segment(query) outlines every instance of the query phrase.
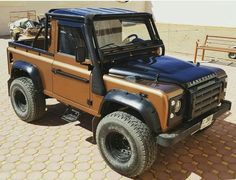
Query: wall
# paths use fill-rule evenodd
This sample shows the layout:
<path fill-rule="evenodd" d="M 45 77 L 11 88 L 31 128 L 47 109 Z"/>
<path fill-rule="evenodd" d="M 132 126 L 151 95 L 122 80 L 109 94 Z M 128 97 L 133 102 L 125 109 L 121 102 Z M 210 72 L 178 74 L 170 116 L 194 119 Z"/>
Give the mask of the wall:
<path fill-rule="evenodd" d="M 236 5 L 236 1 L 169 1 L 151 1 L 146 3 L 146 11 L 152 13 L 157 23 L 157 25 L 160 35 L 164 42 L 166 46 L 167 52 L 177 52 L 187 54 L 194 54 L 196 40 L 199 39 L 203 42 L 206 35 L 216 35 L 236 37 L 236 24 L 234 20 L 236 17 L 235 9 Z M 210 58 L 215 57 L 227 59 L 227 53 L 214 52 L 206 51 L 206 55 Z M 200 50 L 198 54 L 201 54 Z"/>
<path fill-rule="evenodd" d="M 232 27 L 236 27 L 236 24 L 234 20 L 236 17 L 235 9 L 236 5 L 236 1 L 151 1 L 147 3 L 147 10 L 152 12 L 154 16 L 157 21 L 162 23 L 177 24 L 197 25 L 206 26 L 213 26 Z"/>
<path fill-rule="evenodd" d="M 74 1 L 62 1 L 42 2 L 36 1 L 32 2 L 14 2 L 8 1 L 10 2 L 0 2 L 0 10 L 1 14 L 0 19 L 0 35 L 5 35 L 9 34 L 8 26 L 9 20 L 9 12 L 14 11 L 35 10 L 37 11 L 37 14 L 43 14 L 49 10 L 50 9 L 55 8 L 78 7 L 115 7 L 122 8 L 131 9 L 139 11 L 145 11 L 145 2 L 134 2 L 122 3 L 115 1 L 110 2 L 106 1 L 102 2 L 102 1 L 97 2 L 89 1 L 82 1 L 78 2 Z"/>
<path fill-rule="evenodd" d="M 186 25 L 179 24 L 175 24 L 157 23 L 157 27 L 160 35 L 166 47 L 167 53 L 168 55 L 168 52 L 176 52 L 178 53 L 191 54 L 193 58 L 193 55 L 195 50 L 196 42 L 198 39 L 203 43 L 207 34 L 210 35 L 216 35 L 225 36 L 236 37 L 236 28 L 230 28 L 211 26 Z M 227 53 L 218 52 L 206 51 L 206 59 L 215 59 L 215 57 L 219 58 L 228 59 L 227 54 Z M 199 55 L 201 55 L 201 51 L 199 51 Z"/>

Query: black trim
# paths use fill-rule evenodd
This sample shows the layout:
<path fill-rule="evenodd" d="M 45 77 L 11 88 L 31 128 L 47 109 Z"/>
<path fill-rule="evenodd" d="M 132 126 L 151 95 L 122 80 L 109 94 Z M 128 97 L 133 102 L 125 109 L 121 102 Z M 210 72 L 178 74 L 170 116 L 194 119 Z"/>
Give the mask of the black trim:
<path fill-rule="evenodd" d="M 44 46 L 44 50 L 47 51 L 48 49 L 48 31 L 49 23 L 48 25 L 49 19 L 50 18 L 46 15 L 45 21 L 46 19 L 45 26 L 45 33 Z"/>
<path fill-rule="evenodd" d="M 100 111 L 99 109 L 100 114 L 104 114 L 105 113 L 107 109 L 105 108 L 109 108 L 111 103 L 117 103 L 123 106 L 131 107 L 133 109 L 139 112 L 147 125 L 154 133 L 160 133 L 161 128 L 160 127 L 160 122 L 159 117 L 154 107 L 151 102 L 147 99 L 138 94 L 132 94 L 125 91 L 114 89 L 107 93 L 108 94 L 104 97 L 103 101 L 100 106 Z"/>
<path fill-rule="evenodd" d="M 30 63 L 24 61 L 18 60 L 13 63 L 11 71 L 11 76 L 9 80 L 8 81 L 8 93 L 10 89 L 11 82 L 15 79 L 22 76 L 23 75 L 27 75 L 32 80 L 36 90 L 40 92 L 43 91 L 43 87 L 40 74 L 36 66 Z"/>
<path fill-rule="evenodd" d="M 35 51 L 39 53 L 45 54 L 50 56 L 54 56 L 54 54 L 49 52 L 42 49 L 40 49 L 30 46 L 22 44 L 18 42 L 8 42 L 9 46 L 13 47 L 12 46 L 15 48 L 16 47 L 20 47 L 30 50 Z"/>
<path fill-rule="evenodd" d="M 135 12 L 134 13 L 114 14 L 102 14 L 88 15 L 84 16 L 87 18 L 85 19 L 90 18 L 92 20 L 107 20 L 117 18 L 129 18 L 144 17 L 150 18 L 153 16 L 149 13 Z"/>
<path fill-rule="evenodd" d="M 207 117 L 212 114 L 213 114 L 213 118 L 214 120 L 221 115 L 231 109 L 231 102 L 229 101 L 224 100 L 221 102 L 221 106 L 219 106 L 216 108 L 202 115 L 191 121 L 188 121 L 179 125 L 177 128 L 167 133 L 164 133 L 160 134 L 156 137 L 157 139 L 157 143 L 162 146 L 167 147 L 175 144 L 180 141 L 184 139 L 188 136 L 191 135 L 200 130 L 201 124 L 203 119 Z"/>
<path fill-rule="evenodd" d="M 98 56 L 97 56 L 98 54 L 95 49 L 94 47 L 96 47 L 94 43 L 94 42 L 96 43 L 93 36 L 93 30 L 92 21 L 91 23 L 90 19 L 86 19 L 85 24 L 84 30 L 85 34 L 85 40 L 87 45 L 88 51 L 90 54 L 91 59 L 94 67 L 92 71 L 92 92 L 98 95 L 105 95 L 106 91 L 105 85 L 103 79 L 103 75 L 101 71 L 101 68 L 98 62 L 99 62 Z"/>
<path fill-rule="evenodd" d="M 36 43 L 39 37 L 42 32 L 42 31 L 45 27 L 44 26 L 40 28 L 38 32 L 33 41 L 32 46 L 33 47 L 35 47 L 35 43 Z"/>
<path fill-rule="evenodd" d="M 50 17 L 49 16 L 54 18 L 56 19 L 60 18 L 58 19 L 70 19 L 81 20 L 85 20 L 85 17 L 84 16 L 74 15 L 60 14 L 56 13 L 52 13 L 48 12 L 50 13 L 46 13 L 46 16 Z"/>
<path fill-rule="evenodd" d="M 89 83 L 89 80 L 88 79 L 77 76 L 63 71 L 59 69 L 52 69 L 52 72 L 55 74 L 57 74 L 67 77 L 81 81 L 85 83 Z"/>

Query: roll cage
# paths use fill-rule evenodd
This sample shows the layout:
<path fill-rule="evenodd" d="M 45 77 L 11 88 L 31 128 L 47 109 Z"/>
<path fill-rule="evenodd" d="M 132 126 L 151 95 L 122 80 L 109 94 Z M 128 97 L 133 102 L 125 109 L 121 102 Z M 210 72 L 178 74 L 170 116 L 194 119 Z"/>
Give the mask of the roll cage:
<path fill-rule="evenodd" d="M 99 50 L 98 42 L 95 33 L 95 28 L 93 22 L 97 20 L 106 20 L 118 18 L 127 19 L 142 17 L 150 20 L 150 24 L 148 31 L 151 31 L 151 39 L 155 41 L 156 43 L 155 49 L 157 47 L 158 47 L 162 48 L 162 52 L 163 56 L 165 52 L 165 47 L 159 35 L 157 30 L 153 19 L 151 14 L 147 13 L 138 13 L 116 14 L 89 14 L 84 16 L 67 14 L 54 13 L 52 12 L 56 9 L 52 9 L 48 13 L 44 14 L 46 15 L 45 22 L 45 33 L 44 50 L 48 52 L 48 33 L 49 23 L 51 19 L 63 20 L 68 21 L 83 23 L 84 25 L 83 30 L 85 42 L 90 56 L 93 68 L 92 71 L 93 76 L 92 77 L 92 89 L 93 93 L 100 95 L 104 95 L 106 94 L 106 90 L 103 79 L 103 73 L 104 75 L 103 67 L 103 63 L 102 61 L 103 57 Z"/>

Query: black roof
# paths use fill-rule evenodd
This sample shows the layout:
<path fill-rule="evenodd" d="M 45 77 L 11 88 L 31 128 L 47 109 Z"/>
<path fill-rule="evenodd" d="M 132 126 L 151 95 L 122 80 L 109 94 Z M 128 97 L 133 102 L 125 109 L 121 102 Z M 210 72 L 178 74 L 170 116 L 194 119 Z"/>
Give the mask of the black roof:
<path fill-rule="evenodd" d="M 60 9 L 53 9 L 49 11 L 49 13 L 54 14 L 68 15 L 73 16 L 82 16 L 84 17 L 88 15 L 103 15 L 120 14 L 130 14 L 137 13 L 136 11 L 126 10 L 127 9 L 113 8 L 64 8 Z"/>

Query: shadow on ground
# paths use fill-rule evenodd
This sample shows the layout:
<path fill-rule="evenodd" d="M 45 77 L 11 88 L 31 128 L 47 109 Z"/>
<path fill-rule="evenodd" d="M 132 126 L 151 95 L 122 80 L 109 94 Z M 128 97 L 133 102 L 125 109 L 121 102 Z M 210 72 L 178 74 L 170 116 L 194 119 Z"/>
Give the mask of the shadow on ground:
<path fill-rule="evenodd" d="M 59 126 L 64 125 L 70 123 L 62 119 L 61 118 L 67 107 L 66 105 L 59 103 L 55 103 L 57 104 L 47 105 L 46 110 L 47 108 L 46 112 L 43 117 L 39 120 L 32 122 L 31 124 L 42 126 Z M 93 116 L 83 112 L 81 112 L 81 114 L 79 117 L 79 121 L 77 121 L 76 126 L 79 126 L 86 129 L 90 131 L 92 131 L 92 120 Z"/>
<path fill-rule="evenodd" d="M 58 104 L 47 105 L 47 110 L 43 117 L 40 119 L 36 121 L 35 121 L 31 123 L 35 125 L 46 126 L 58 126 L 67 124 L 68 122 L 65 121 L 60 118 L 63 113 L 66 109 L 66 106 L 60 103 L 56 103 Z"/>

